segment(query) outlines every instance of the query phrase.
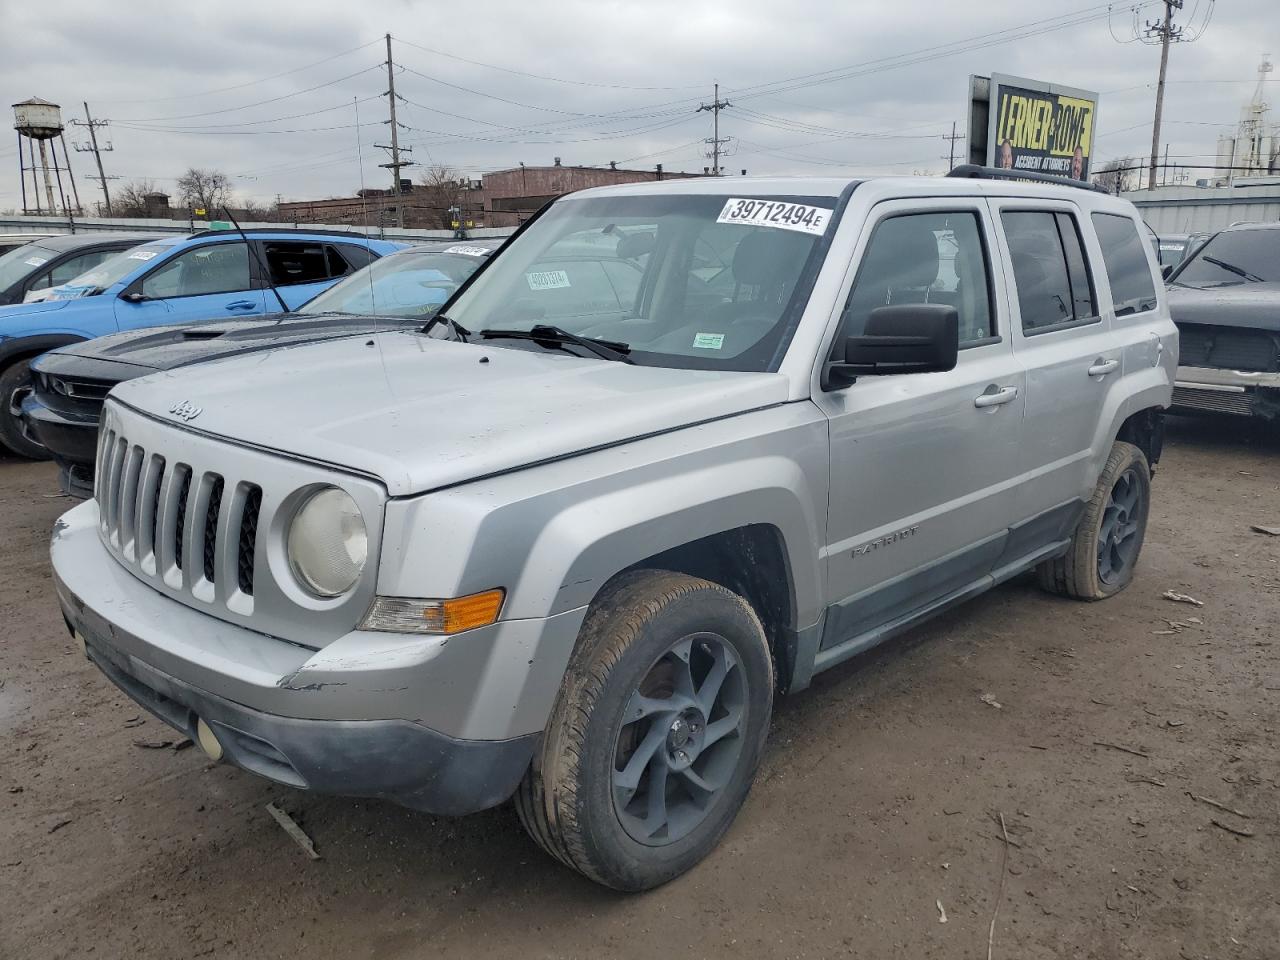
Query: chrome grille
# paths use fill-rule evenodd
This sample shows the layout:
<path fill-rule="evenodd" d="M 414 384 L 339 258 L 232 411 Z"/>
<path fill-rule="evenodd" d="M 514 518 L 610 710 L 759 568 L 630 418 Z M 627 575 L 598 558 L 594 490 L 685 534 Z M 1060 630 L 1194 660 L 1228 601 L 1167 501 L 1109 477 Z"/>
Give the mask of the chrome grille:
<path fill-rule="evenodd" d="M 127 564 L 207 603 L 220 599 L 244 613 L 251 609 L 256 561 L 258 515 L 261 508 L 261 488 L 253 483 L 229 484 L 220 473 L 195 471 L 190 464 L 170 461 L 119 434 L 115 429 L 106 428 L 100 440 L 96 493 L 103 536 Z M 223 570 L 233 571 L 239 603 L 230 591 L 215 590 Z M 224 516 L 232 521 L 226 529 L 221 525 Z"/>
<path fill-rule="evenodd" d="M 1173 407 L 1178 408 L 1247 416 L 1252 415 L 1254 397 L 1253 392 L 1227 391 L 1190 387 L 1176 386 L 1173 392 Z"/>

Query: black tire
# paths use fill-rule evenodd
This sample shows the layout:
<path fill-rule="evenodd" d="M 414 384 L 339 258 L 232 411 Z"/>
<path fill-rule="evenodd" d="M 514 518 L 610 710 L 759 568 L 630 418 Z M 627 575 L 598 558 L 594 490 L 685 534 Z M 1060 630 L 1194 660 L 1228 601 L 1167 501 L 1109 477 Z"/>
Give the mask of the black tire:
<path fill-rule="evenodd" d="M 515 806 L 525 829 L 546 852 L 600 884 L 628 893 L 653 888 L 686 872 L 710 853 L 730 826 L 750 790 L 768 731 L 774 687 L 773 666 L 762 626 L 752 607 L 732 591 L 701 579 L 665 571 L 639 571 L 619 576 L 589 610 L 555 704 L 541 751 L 516 793 Z M 679 728 L 684 714 L 654 711 L 642 719 L 628 719 L 634 704 L 676 704 L 682 680 L 673 678 L 669 698 L 641 687 L 664 675 L 686 677 L 697 704 L 712 672 L 722 665 L 725 671 L 710 697 L 717 705 Z M 649 824 L 658 822 L 649 794 L 659 767 L 665 767 L 660 807 L 670 820 L 641 842 Z M 618 785 L 634 765 L 643 790 Z M 698 729 L 700 716 L 706 743 L 672 738 Z M 629 812 L 629 804 L 641 804 L 652 816 L 642 821 Z M 711 730 L 722 731 L 737 717 L 735 731 L 713 741 Z M 719 701 L 730 693 L 735 697 L 731 713 Z M 640 764 L 627 763 L 624 741 L 634 746 L 629 758 Z M 717 790 L 701 793 L 699 789 L 719 781 Z M 660 743 L 646 760 L 645 745 Z"/>
<path fill-rule="evenodd" d="M 21 399 L 32 390 L 32 377 L 29 367 L 31 361 L 25 359 L 14 362 L 0 372 L 0 444 L 16 455 L 33 460 L 47 460 L 51 456 L 44 446 L 26 437 L 23 432 L 20 411 Z"/>
<path fill-rule="evenodd" d="M 1146 457 L 1138 447 L 1123 441 L 1116 441 L 1065 555 L 1040 563 L 1037 569 L 1038 582 L 1047 591 L 1076 599 L 1091 601 L 1104 599 L 1121 591 L 1131 582 L 1144 540 L 1150 502 L 1150 468 Z"/>

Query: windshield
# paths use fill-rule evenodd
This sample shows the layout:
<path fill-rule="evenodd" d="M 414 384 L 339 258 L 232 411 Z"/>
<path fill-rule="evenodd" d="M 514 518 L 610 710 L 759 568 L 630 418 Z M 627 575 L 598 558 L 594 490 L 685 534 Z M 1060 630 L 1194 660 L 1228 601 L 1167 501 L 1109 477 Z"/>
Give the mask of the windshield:
<path fill-rule="evenodd" d="M 316 297 L 297 312 L 305 314 L 342 313 L 391 317 L 424 318 L 431 316 L 484 261 L 487 251 L 484 247 L 460 245 L 438 251 L 410 250 L 384 257 L 359 270 Z"/>
<path fill-rule="evenodd" d="M 174 244 L 162 242 L 150 242 L 111 255 L 92 268 L 53 290 L 47 299 L 53 300 L 77 298 L 91 292 L 99 292 L 113 285 L 144 264 L 169 250 Z"/>
<path fill-rule="evenodd" d="M 34 244 L 18 247 L 0 256 L 0 291 L 5 290 L 17 283 L 59 254 Z"/>
<path fill-rule="evenodd" d="M 512 242 L 447 309 L 451 319 L 471 331 L 527 331 L 538 325 L 557 327 L 578 335 L 630 346 L 629 360 L 642 365 L 749 371 L 777 370 L 816 274 L 818 239 L 831 228 L 835 197 L 776 196 L 765 198 L 649 194 L 564 200 L 556 203 Z M 503 338 L 494 344 L 535 350 L 534 341 Z"/>
<path fill-rule="evenodd" d="M 1253 282 L 1280 282 L 1280 229 L 1222 231 L 1199 248 L 1174 278 L 1175 284 L 1195 287 L 1231 285 Z"/>

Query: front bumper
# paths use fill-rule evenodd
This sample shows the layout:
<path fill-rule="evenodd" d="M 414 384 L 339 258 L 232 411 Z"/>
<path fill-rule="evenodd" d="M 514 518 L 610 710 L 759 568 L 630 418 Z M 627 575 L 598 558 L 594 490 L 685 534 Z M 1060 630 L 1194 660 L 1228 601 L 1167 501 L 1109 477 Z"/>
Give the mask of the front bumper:
<path fill-rule="evenodd" d="M 220 698 L 164 673 L 111 646 L 108 627 L 84 615 L 67 617 L 70 628 L 84 640 L 86 655 L 120 689 L 160 719 L 197 742 L 196 721 L 200 718 L 212 729 L 223 750 L 223 758 L 244 769 L 288 786 L 331 794 L 378 797 L 439 815 L 462 815 L 495 806 L 511 796 L 528 767 L 538 742 L 537 734 L 505 741 L 458 741 L 407 720 L 360 721 L 304 720 L 272 715 Z"/>
<path fill-rule="evenodd" d="M 35 393 L 23 400 L 22 409 L 23 430 L 32 439 L 44 446 L 53 456 L 59 467 L 59 480 L 62 491 L 81 500 L 92 496 L 97 437 L 100 418 L 98 413 L 73 413 L 52 408 Z"/>
<path fill-rule="evenodd" d="M 512 794 L 531 761 L 563 671 L 557 649 L 567 657 L 582 616 L 508 622 L 447 638 L 353 633 L 316 651 L 219 620 L 149 588 L 113 559 L 98 537 L 96 504 L 91 501 L 65 514 L 55 527 L 51 549 L 57 593 L 68 628 L 83 638 L 88 657 L 122 690 L 165 722 L 194 738 L 197 719 L 203 719 L 217 735 L 228 761 L 275 781 L 318 792 L 381 797 L 434 813 L 456 815 L 496 806 Z"/>
<path fill-rule="evenodd" d="M 1240 416 L 1255 416 L 1270 420 L 1280 419 L 1280 373 L 1243 371 L 1200 367 L 1178 366 L 1173 396 L 1173 411 L 1178 412 L 1201 412 L 1230 414 Z"/>

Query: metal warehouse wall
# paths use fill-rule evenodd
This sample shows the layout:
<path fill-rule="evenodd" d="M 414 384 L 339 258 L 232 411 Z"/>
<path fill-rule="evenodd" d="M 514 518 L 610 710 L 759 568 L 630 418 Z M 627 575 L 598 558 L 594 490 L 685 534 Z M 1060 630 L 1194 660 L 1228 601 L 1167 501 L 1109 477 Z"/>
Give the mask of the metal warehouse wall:
<path fill-rule="evenodd" d="M 1143 218 L 1157 234 L 1180 234 L 1215 231 L 1237 222 L 1257 222 L 1280 221 L 1280 176 L 1237 181 L 1233 186 L 1215 187 L 1167 187 L 1126 192 L 1123 196 L 1135 204 Z"/>

